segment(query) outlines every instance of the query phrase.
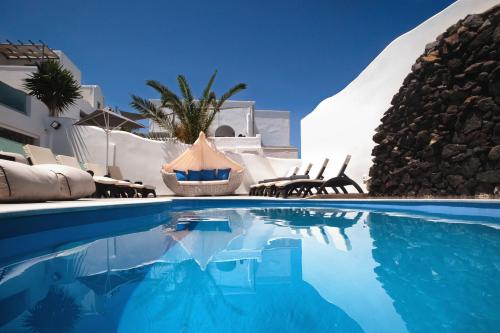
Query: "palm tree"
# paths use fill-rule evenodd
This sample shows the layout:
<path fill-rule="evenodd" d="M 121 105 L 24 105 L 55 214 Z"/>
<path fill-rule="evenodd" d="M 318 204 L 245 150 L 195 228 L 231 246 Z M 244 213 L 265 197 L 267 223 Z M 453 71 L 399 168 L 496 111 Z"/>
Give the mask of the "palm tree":
<path fill-rule="evenodd" d="M 157 123 L 173 136 L 185 143 L 192 144 L 197 139 L 200 132 L 207 132 L 216 115 L 227 100 L 240 91 L 246 89 L 246 84 L 240 83 L 231 88 L 218 99 L 215 93 L 211 90 L 217 74 L 216 70 L 209 80 L 201 96 L 198 100 L 194 98 L 188 83 L 183 75 L 178 75 L 177 79 L 182 96 L 182 98 L 178 96 L 165 86 L 158 81 L 152 80 L 147 81 L 146 84 L 161 94 L 161 104 L 158 108 L 154 103 L 135 95 L 131 95 L 132 101 L 130 105 L 143 114 Z M 169 114 L 165 113 L 161 108 L 167 108 L 173 111 Z"/>
<path fill-rule="evenodd" d="M 38 71 L 34 73 L 28 78 L 25 79 L 24 87 L 27 89 L 29 94 L 39 99 L 48 107 L 50 116 L 55 117 L 62 115 L 70 106 L 75 104 L 77 99 L 81 98 L 80 90 L 80 86 L 70 71 L 63 68 L 59 62 L 54 60 L 48 60 L 37 64 Z"/>
<path fill-rule="evenodd" d="M 81 318 L 82 316 L 82 308 L 74 297 L 64 291 L 64 289 L 52 286 L 49 291 L 46 297 L 37 303 L 29 310 L 27 315 L 24 319 L 24 327 L 35 333 L 44 333 L 71 332 Z"/>

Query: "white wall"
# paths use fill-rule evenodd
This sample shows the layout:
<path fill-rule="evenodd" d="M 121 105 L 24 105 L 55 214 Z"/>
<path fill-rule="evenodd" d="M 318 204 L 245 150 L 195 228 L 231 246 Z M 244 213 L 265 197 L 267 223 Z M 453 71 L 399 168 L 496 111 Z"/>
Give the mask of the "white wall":
<path fill-rule="evenodd" d="M 264 155 L 269 157 L 284 158 L 288 158 L 297 159 L 298 157 L 298 149 L 294 147 L 264 147 L 263 149 Z"/>
<path fill-rule="evenodd" d="M 257 110 L 255 113 L 255 122 L 256 132 L 262 135 L 262 144 L 265 146 L 290 146 L 290 112 L 286 111 L 262 110 Z"/>
<path fill-rule="evenodd" d="M 81 72 L 78 67 L 74 64 L 68 56 L 61 51 L 59 50 L 55 50 L 54 53 L 56 53 L 59 57 L 59 61 L 63 68 L 68 69 L 73 75 L 77 82 L 81 84 L 82 80 L 82 77 Z"/>
<path fill-rule="evenodd" d="M 0 81 L 1 81 L 16 89 L 20 90 L 25 91 L 24 86 L 23 88 L 24 79 L 28 77 L 32 73 L 37 71 L 36 66 L 16 66 L 0 65 Z"/>
<path fill-rule="evenodd" d="M 164 184 L 160 172 L 162 165 L 173 160 L 190 146 L 172 141 L 164 142 L 146 139 L 127 132 L 119 131 L 111 131 L 109 157 L 110 165 L 116 165 L 120 167 L 125 178 L 135 181 L 139 181 L 156 186 L 158 194 L 173 194 Z M 57 130 L 50 129 L 51 140 L 54 144 L 54 153 L 76 156 L 80 161 L 97 163 L 105 165 L 106 155 L 106 138 L 104 130 L 94 127 L 71 126 L 73 122 L 70 118 L 63 119 L 59 118 L 63 126 Z M 243 184 L 236 192 L 240 194 L 248 193 L 249 186 L 256 183 L 260 180 L 284 175 L 289 168 L 302 164 L 299 159 L 290 159 L 268 158 L 260 155 L 245 153 L 236 153 L 228 152 L 227 155 L 236 161 L 244 165 L 246 169 Z"/>
<path fill-rule="evenodd" d="M 499 3 L 499 0 L 459 0 L 444 10 L 409 32 L 399 37 L 386 47 L 358 77 L 339 93 L 321 102 L 316 108 L 301 121 L 302 159 L 316 159 L 326 156 L 336 160 L 343 159 L 346 154 L 352 154 L 352 159 L 346 173 L 361 184 L 362 177 L 368 174 L 372 161 L 371 152 L 374 146 L 372 138 L 383 114 L 390 106 L 390 102 L 393 96 L 399 89 L 415 61 L 424 51 L 426 44 L 433 41 L 450 26 L 470 13 L 480 13 Z"/>
<path fill-rule="evenodd" d="M 100 87 L 96 85 L 82 85 L 81 88 L 81 92 L 83 100 L 87 103 L 92 110 L 98 109 L 99 107 L 102 108 L 104 107 L 104 98 Z"/>
<path fill-rule="evenodd" d="M 214 136 L 217 128 L 224 125 L 229 126 L 235 131 L 235 137 L 241 134 L 245 136 L 252 136 L 253 129 L 250 121 L 255 102 L 251 101 L 230 101 L 225 102 L 222 110 L 218 113 L 209 129 L 209 135 Z"/>

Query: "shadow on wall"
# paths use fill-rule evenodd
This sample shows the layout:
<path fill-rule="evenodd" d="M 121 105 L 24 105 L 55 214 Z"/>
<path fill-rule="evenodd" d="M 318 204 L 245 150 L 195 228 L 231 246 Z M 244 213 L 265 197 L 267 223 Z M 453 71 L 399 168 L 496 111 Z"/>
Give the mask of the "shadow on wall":
<path fill-rule="evenodd" d="M 86 146 L 83 138 L 85 133 L 81 133 L 87 129 L 80 126 L 72 126 L 71 130 L 66 130 L 68 140 L 74 153 L 74 156 L 80 161 L 89 161 L 90 163 L 89 157 L 89 153 Z"/>

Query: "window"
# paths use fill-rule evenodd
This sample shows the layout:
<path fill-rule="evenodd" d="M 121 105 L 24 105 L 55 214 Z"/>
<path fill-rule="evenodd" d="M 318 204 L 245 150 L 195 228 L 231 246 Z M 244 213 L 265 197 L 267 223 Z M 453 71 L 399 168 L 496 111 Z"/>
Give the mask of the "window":
<path fill-rule="evenodd" d="M 24 114 L 27 114 L 26 97 L 27 95 L 22 91 L 14 88 L 0 81 L 0 103 L 8 107 Z"/>
<path fill-rule="evenodd" d="M 233 137 L 235 136 L 235 132 L 233 128 L 227 125 L 223 125 L 219 127 L 218 127 L 215 132 L 215 137 Z"/>
<path fill-rule="evenodd" d="M 4 128 L 0 127 L 0 138 L 4 138 L 13 141 L 23 144 L 34 144 L 35 140 L 35 138 L 14 131 Z"/>

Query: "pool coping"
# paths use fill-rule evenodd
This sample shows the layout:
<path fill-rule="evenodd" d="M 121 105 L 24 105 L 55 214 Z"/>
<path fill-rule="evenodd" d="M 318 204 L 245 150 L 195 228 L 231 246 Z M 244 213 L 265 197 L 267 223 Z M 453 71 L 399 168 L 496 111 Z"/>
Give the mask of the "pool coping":
<path fill-rule="evenodd" d="M 317 206 L 327 204 L 339 204 L 343 205 L 350 204 L 370 204 L 383 206 L 403 203 L 405 207 L 425 204 L 436 205 L 441 205 L 452 204 L 452 206 L 479 208 L 485 209 L 493 205 L 495 209 L 500 209 L 500 199 L 411 199 L 399 198 L 395 199 L 359 198 L 312 199 L 302 198 L 285 199 L 281 198 L 234 196 L 229 196 L 227 197 L 164 197 L 141 199 L 142 198 L 130 199 L 82 199 L 74 201 L 57 201 L 37 203 L 22 203 L 0 204 L 0 219 L 15 217 L 43 215 L 54 213 L 88 211 L 106 209 L 114 209 L 122 207 L 131 207 L 164 204 L 173 204 L 176 202 L 191 202 L 195 201 L 200 203 L 221 201 L 226 202 L 270 202 L 278 204 L 281 203 L 288 205 L 295 203 L 301 204 L 308 203 L 312 206 Z"/>
<path fill-rule="evenodd" d="M 173 201 L 169 198 L 153 198 L 143 199 L 137 198 L 135 199 L 82 199 L 71 201 L 54 201 L 38 203 L 24 203 L 0 204 L 0 219 L 12 217 L 43 215 L 54 213 L 60 213 L 70 211 L 74 212 L 107 209 L 113 209 L 123 207 L 131 207 L 153 205 L 164 203 L 170 203 Z"/>

